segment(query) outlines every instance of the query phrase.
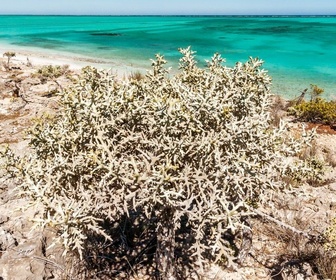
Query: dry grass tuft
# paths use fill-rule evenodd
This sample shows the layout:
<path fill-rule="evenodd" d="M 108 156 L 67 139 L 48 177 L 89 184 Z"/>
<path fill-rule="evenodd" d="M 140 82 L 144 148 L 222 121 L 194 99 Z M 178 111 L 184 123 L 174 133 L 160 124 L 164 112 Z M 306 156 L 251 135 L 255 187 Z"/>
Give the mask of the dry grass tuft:
<path fill-rule="evenodd" d="M 144 79 L 144 75 L 139 71 L 135 71 L 137 72 L 133 72 L 128 76 L 128 80 L 133 81 L 140 81 Z"/>

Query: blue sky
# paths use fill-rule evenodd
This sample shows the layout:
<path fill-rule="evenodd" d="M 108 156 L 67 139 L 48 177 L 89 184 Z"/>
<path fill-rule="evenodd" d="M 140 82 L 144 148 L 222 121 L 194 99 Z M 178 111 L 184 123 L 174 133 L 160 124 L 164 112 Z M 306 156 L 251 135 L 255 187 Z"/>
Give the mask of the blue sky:
<path fill-rule="evenodd" d="M 150 14 L 158 15 L 173 14 L 185 14 L 244 15 L 265 15 L 269 14 L 286 15 L 317 15 L 321 14 L 336 15 L 336 0 L 121 0 L 42 0 L 12 0 L 10 1 L 2 1 L 0 9 L 0 14 L 90 14 L 113 15 L 132 15 L 137 14 L 141 15 Z"/>

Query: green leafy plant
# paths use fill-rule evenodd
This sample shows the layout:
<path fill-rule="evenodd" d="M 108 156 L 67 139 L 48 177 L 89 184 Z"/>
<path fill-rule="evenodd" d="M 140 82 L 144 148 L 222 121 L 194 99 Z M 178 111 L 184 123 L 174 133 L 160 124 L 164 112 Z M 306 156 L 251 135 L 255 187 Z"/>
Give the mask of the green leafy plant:
<path fill-rule="evenodd" d="M 311 98 L 309 102 L 303 100 L 298 104 L 291 108 L 290 113 L 298 118 L 302 121 L 306 121 L 310 122 L 330 124 L 336 124 L 336 101 L 327 101 L 320 96 L 323 94 L 324 90 L 320 88 L 316 85 L 311 85 Z"/>
<path fill-rule="evenodd" d="M 304 102 L 294 107 L 294 115 L 300 118 L 300 120 L 319 123 L 332 124 L 336 122 L 336 101 L 327 101 L 323 99 L 318 99 L 314 101 Z"/>
<path fill-rule="evenodd" d="M 174 266 L 176 250 L 181 246 L 177 239 L 183 240 L 194 260 L 195 271 L 214 260 L 232 266 L 235 259 L 233 247 L 224 236 L 229 233 L 233 235 L 247 227 L 244 221 L 258 201 L 266 198 L 265 193 L 270 189 L 280 189 L 286 186 L 282 179 L 289 176 L 310 177 L 314 168 L 295 156 L 304 144 L 310 141 L 312 135 L 306 135 L 296 140 L 289 136 L 285 123 L 281 122 L 276 130 L 272 127 L 269 112 L 271 102 L 270 79 L 266 72 L 260 68 L 263 61 L 251 58 L 245 63 L 238 63 L 232 68 L 222 66 L 223 60 L 219 54 L 215 54 L 204 69 L 198 68 L 193 52 L 188 48 L 181 49 L 180 72 L 173 77 L 169 77 L 165 59 L 159 55 L 152 62 L 152 70 L 138 82 L 120 82 L 106 72 L 89 67 L 84 68 L 80 80 L 61 95 L 60 113 L 52 118 L 39 120 L 28 132 L 31 151 L 26 157 L 18 158 L 8 150 L 3 152 L 6 163 L 5 169 L 21 181 L 20 190 L 30 198 L 31 205 L 40 204 L 44 210 L 44 217 L 36 222 L 57 228 L 66 251 L 77 251 L 81 257 L 87 236 L 92 232 L 111 239 L 103 227 L 104 221 L 118 223 L 121 217 L 132 212 L 140 212 L 155 223 L 156 257 L 157 268 L 162 279 L 173 279 L 176 272 Z M 190 237 L 186 239 L 181 234 L 182 223 L 188 228 Z"/>

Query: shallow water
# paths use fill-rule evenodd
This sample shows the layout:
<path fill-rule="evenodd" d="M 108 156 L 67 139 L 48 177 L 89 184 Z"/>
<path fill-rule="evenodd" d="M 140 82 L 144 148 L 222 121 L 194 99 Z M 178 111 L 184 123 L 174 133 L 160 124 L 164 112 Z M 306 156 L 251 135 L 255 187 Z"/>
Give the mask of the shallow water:
<path fill-rule="evenodd" d="M 336 17 L 160 17 L 54 16 L 0 16 L 0 43 L 11 44 L 12 46 L 47 50 L 51 52 L 64 52 L 70 54 L 114 61 L 121 61 L 129 65 L 149 68 L 151 59 L 157 53 L 164 54 L 170 65 L 177 69 L 180 55 L 177 48 L 191 46 L 193 50 L 197 51 L 197 57 L 201 66 L 205 64 L 205 59 L 210 59 L 215 52 L 220 52 L 225 59 L 227 65 L 232 66 L 237 61 L 246 61 L 249 56 L 258 57 L 265 61 L 264 68 L 268 70 L 273 79 L 273 91 L 286 97 L 293 97 L 299 95 L 302 90 L 312 84 L 316 84 L 325 89 L 325 96 L 330 99 L 336 99 Z"/>

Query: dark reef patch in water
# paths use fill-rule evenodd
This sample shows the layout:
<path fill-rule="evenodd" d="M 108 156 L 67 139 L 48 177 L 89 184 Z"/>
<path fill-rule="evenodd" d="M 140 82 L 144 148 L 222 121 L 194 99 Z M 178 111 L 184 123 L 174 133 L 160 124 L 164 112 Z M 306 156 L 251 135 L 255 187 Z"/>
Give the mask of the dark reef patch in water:
<path fill-rule="evenodd" d="M 91 36 L 108 36 L 115 37 L 122 36 L 122 34 L 120 33 L 114 33 L 106 32 L 104 33 L 90 33 Z"/>

